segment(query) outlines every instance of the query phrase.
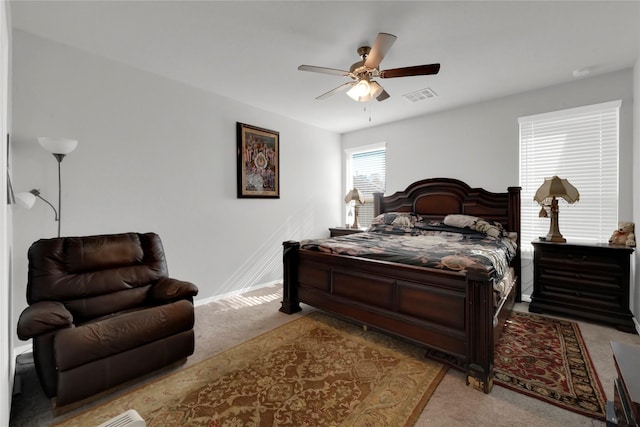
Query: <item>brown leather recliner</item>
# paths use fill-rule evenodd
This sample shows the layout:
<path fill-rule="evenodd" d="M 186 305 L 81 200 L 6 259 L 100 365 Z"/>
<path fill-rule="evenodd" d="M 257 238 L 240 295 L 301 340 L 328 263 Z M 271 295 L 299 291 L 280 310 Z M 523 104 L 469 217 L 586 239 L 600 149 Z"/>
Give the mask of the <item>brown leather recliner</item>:
<path fill-rule="evenodd" d="M 186 359 L 194 350 L 194 315 L 193 298 L 199 291 L 194 284 L 169 278 L 162 242 L 156 233 L 125 233 L 120 234 L 80 237 L 67 237 L 39 240 L 30 247 L 28 254 L 29 266 L 27 292 L 28 307 L 21 313 L 17 329 L 19 339 L 26 340 L 32 338 L 35 364 L 40 381 L 46 395 L 54 399 L 54 406 L 61 407 L 88 397 L 137 377 Z"/>

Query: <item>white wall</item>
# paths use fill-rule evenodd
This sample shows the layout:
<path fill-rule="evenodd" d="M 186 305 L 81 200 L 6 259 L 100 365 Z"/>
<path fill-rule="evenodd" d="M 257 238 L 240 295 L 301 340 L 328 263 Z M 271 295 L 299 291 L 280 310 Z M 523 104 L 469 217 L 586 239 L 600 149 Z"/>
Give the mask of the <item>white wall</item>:
<path fill-rule="evenodd" d="M 579 80 L 566 84 L 541 89 L 442 112 L 344 134 L 342 139 L 343 149 L 384 141 L 387 145 L 387 194 L 406 189 L 407 185 L 417 180 L 429 177 L 450 177 L 460 179 L 475 187 L 483 187 L 491 191 L 502 192 L 509 186 L 519 186 L 519 136 L 518 117 L 620 99 L 622 103 L 620 118 L 620 151 L 619 216 L 620 220 L 632 218 L 632 189 L 633 167 L 632 156 L 633 134 L 633 69 L 621 71 Z M 523 255 L 523 294 L 528 295 L 532 287 L 531 262 Z"/>
<path fill-rule="evenodd" d="M 343 149 L 380 141 L 387 142 L 387 193 L 403 190 L 409 183 L 428 177 L 451 177 L 460 179 L 474 186 L 484 187 L 492 191 L 505 191 L 507 186 L 518 185 L 519 175 L 519 131 L 517 117 L 618 99 L 624 100 L 621 112 L 621 165 L 620 188 L 621 200 L 620 217 L 631 218 L 631 202 L 632 94 L 633 78 L 632 69 L 617 72 L 489 101 L 460 108 L 343 134 Z"/>
<path fill-rule="evenodd" d="M 134 231 L 159 233 L 164 244 L 171 276 L 194 282 L 200 289 L 200 300 L 275 281 L 282 277 L 282 241 L 329 234 L 327 228 L 341 222 L 340 136 L 154 75 L 16 30 L 14 34 L 13 111 L 14 187 L 18 192 L 38 188 L 53 204 L 57 203 L 57 171 L 55 158 L 41 148 L 35 138 L 39 136 L 64 136 L 79 139 L 79 147 L 62 161 L 63 206 L 62 235 L 86 235 Z M 236 121 L 280 131 L 280 199 L 236 199 Z M 37 239 L 55 237 L 56 229 L 52 209 L 38 201 L 31 210 L 14 211 L 14 310 L 16 318 L 26 305 L 27 252 L 29 245 Z"/>
<path fill-rule="evenodd" d="M 14 368 L 12 339 L 13 335 L 11 317 L 12 309 L 11 305 L 10 270 L 11 248 L 10 211 L 7 201 L 7 176 L 8 162 L 6 136 L 9 132 L 9 117 L 10 93 L 9 89 L 10 73 L 10 55 L 11 49 L 10 40 L 10 11 L 6 2 L 2 1 L 0 5 L 0 137 L 3 141 L 0 151 L 0 201 L 2 207 L 0 211 L 0 363 L 0 425 L 8 425 L 11 401 L 11 393 L 14 380 L 13 375 Z"/>
<path fill-rule="evenodd" d="M 633 183 L 640 183 L 640 57 L 633 68 L 634 78 L 633 94 L 635 102 L 633 117 L 634 128 L 633 137 Z M 637 268 L 640 264 L 640 250 L 636 249 L 634 253 L 635 264 L 634 287 L 631 293 L 631 302 L 632 312 L 640 316 L 640 275 Z M 640 184 L 636 184 L 633 190 L 633 220 L 636 225 L 636 240 L 640 243 Z M 640 324 L 636 324 L 636 329 L 640 329 Z M 637 323 L 640 320 L 636 318 Z"/>

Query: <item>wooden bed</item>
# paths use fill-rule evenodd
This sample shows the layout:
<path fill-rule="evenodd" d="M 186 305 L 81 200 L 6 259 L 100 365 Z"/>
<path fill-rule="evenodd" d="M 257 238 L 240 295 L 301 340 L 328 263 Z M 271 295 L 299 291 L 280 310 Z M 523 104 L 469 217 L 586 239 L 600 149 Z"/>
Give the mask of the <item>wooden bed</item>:
<path fill-rule="evenodd" d="M 466 372 L 467 382 L 487 393 L 491 390 L 494 360 L 494 347 L 515 301 L 520 301 L 520 187 L 511 187 L 504 193 L 494 193 L 478 188 L 472 188 L 461 181 L 448 178 L 434 178 L 415 182 L 402 191 L 389 196 L 375 194 L 374 209 L 376 215 L 386 212 L 414 212 L 429 220 L 441 220 L 448 214 L 466 214 L 502 223 L 506 230 L 517 232 L 517 253 L 510 265 L 515 269 L 516 280 L 509 293 L 496 306 L 493 295 L 493 280 L 485 270 L 471 269 L 463 272 L 413 266 L 301 249 L 299 242 L 291 241 L 284 242 L 284 287 L 281 311 L 290 314 L 301 310 L 300 302 L 409 340 L 426 347 L 429 357 L 437 357 Z"/>

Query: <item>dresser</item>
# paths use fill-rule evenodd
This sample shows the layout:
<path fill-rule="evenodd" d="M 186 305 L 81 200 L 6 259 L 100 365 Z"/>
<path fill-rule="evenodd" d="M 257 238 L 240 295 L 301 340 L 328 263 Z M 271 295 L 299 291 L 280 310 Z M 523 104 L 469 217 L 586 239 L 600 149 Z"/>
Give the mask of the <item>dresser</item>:
<path fill-rule="evenodd" d="M 537 313 L 549 312 L 579 317 L 612 325 L 623 331 L 636 333 L 633 321 L 633 316 L 629 309 L 630 259 L 634 249 L 625 246 L 604 244 L 556 243 L 544 241 L 534 241 L 534 269 L 534 288 L 528 310 Z"/>

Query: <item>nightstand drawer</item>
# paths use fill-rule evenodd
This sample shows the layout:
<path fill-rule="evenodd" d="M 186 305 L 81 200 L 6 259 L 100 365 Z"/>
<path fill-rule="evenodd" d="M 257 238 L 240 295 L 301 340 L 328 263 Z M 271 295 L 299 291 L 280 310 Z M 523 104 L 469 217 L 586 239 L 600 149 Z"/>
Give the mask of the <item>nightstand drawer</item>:
<path fill-rule="evenodd" d="M 537 298 L 546 300 L 558 305 L 578 307 L 582 308 L 586 311 L 601 310 L 606 310 L 619 311 L 625 307 L 626 299 L 624 295 L 620 292 L 603 292 L 597 289 L 589 289 L 582 287 L 571 286 L 561 283 L 556 284 L 553 282 L 543 285 L 536 294 Z"/>
<path fill-rule="evenodd" d="M 555 249 L 554 250 L 538 252 L 536 255 L 536 266 L 547 267 L 554 267 L 559 269 L 575 271 L 591 271 L 610 274 L 610 273 L 622 275 L 626 271 L 624 263 L 620 263 L 620 257 L 609 253 L 599 251 L 592 253 L 586 252 L 583 250 L 568 250 L 564 251 Z"/>
<path fill-rule="evenodd" d="M 542 286 L 552 283 L 569 288 L 579 288 L 596 292 L 607 293 L 620 293 L 624 290 L 622 284 L 624 276 L 621 271 L 614 273 L 610 273 L 604 270 L 592 271 L 577 269 L 563 269 L 555 267 L 543 266 L 536 265 L 536 275 L 538 279 L 542 281 Z"/>

